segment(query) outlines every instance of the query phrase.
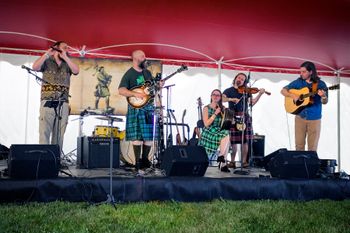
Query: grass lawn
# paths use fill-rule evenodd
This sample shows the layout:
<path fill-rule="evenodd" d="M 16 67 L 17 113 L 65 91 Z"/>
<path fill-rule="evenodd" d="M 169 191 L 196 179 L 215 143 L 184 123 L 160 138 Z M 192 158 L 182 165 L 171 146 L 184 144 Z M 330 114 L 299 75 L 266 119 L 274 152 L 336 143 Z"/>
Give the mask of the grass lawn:
<path fill-rule="evenodd" d="M 218 201 L 198 203 L 161 202 L 117 204 L 116 209 L 111 205 L 102 205 L 96 206 L 85 203 L 67 203 L 63 202 L 18 204 L 0 204 L 0 233 L 21 232 L 55 232 L 59 233 L 70 232 L 74 233 L 91 232 L 181 232 L 201 233 L 206 232 L 264 232 L 268 233 L 275 232 L 327 232 L 331 233 L 340 232 L 350 232 L 350 200 L 342 201 L 335 201 L 325 200 L 305 202 L 277 201 Z"/>

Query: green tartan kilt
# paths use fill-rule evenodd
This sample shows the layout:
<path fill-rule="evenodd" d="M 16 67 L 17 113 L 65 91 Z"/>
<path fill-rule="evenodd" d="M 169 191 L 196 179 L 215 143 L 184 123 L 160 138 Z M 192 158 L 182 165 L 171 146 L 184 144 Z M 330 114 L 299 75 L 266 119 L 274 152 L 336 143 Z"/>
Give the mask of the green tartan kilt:
<path fill-rule="evenodd" d="M 206 150 L 208 156 L 212 155 L 214 153 L 218 150 L 220 143 L 221 140 L 228 135 L 229 135 L 229 131 L 227 130 L 220 130 L 220 127 L 210 127 L 208 128 L 203 128 L 203 130 L 201 134 L 201 137 L 199 141 L 198 145 L 203 146 Z"/>
<path fill-rule="evenodd" d="M 152 104 L 149 104 L 143 107 L 144 108 L 138 109 L 134 108 L 129 105 L 128 108 L 127 116 L 126 121 L 126 140 L 129 141 L 133 141 L 137 140 L 142 141 L 152 141 L 153 139 L 153 115 L 154 111 L 153 108 L 154 108 Z M 156 136 L 158 135 L 157 130 L 158 132 L 159 128 L 158 126 L 156 129 Z"/>

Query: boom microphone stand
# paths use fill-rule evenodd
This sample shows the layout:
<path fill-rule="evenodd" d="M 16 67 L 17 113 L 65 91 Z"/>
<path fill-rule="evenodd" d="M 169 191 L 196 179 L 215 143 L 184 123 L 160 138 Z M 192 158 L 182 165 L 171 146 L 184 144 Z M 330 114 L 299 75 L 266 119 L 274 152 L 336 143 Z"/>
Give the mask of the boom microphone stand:
<path fill-rule="evenodd" d="M 169 108 L 171 97 L 171 87 L 175 86 L 175 84 L 174 84 L 163 87 L 164 88 L 165 88 L 167 92 L 167 97 L 166 110 L 167 114 L 166 131 L 165 136 L 166 134 L 166 148 L 167 148 L 173 145 L 172 128 L 172 119 L 170 113 L 170 111 L 174 111 L 173 110 Z"/>
<path fill-rule="evenodd" d="M 156 79 L 154 85 L 154 96 L 155 96 L 153 104 L 154 108 L 153 121 L 153 149 L 152 164 L 152 168 L 155 169 L 156 167 L 156 162 L 160 163 L 160 154 L 163 153 L 164 145 L 160 145 L 163 143 L 161 139 L 162 137 L 161 133 L 162 121 L 163 121 L 162 116 L 161 94 L 160 79 L 161 79 L 160 74 L 158 74 L 155 79 Z"/>
<path fill-rule="evenodd" d="M 247 100 L 247 94 L 245 90 L 244 90 L 242 98 L 243 102 L 243 110 L 242 123 L 243 127 L 241 135 L 241 148 L 240 165 L 240 169 L 234 171 L 234 174 L 243 175 L 248 175 L 249 173 L 249 171 L 247 170 L 243 170 L 243 151 L 244 137 L 244 133 L 248 126 L 244 127 L 245 123 L 246 106 Z"/>
<path fill-rule="evenodd" d="M 113 125 L 114 118 L 112 116 L 108 116 L 107 115 L 110 128 L 109 130 L 110 138 L 110 159 L 109 176 L 109 194 L 107 194 L 107 198 L 106 203 L 109 203 L 113 205 L 114 207 L 115 201 L 113 194 L 113 176 L 112 172 L 113 162 L 113 137 L 112 133 Z"/>
<path fill-rule="evenodd" d="M 110 147 L 109 160 L 110 158 L 109 165 L 109 192 L 107 195 L 107 200 L 104 202 L 102 203 L 107 203 L 112 204 L 116 209 L 115 204 L 115 200 L 113 194 L 113 175 L 112 171 L 113 167 L 113 146 L 114 140 L 112 132 L 113 128 L 113 122 L 115 121 L 120 122 L 123 120 L 122 119 L 115 117 L 111 115 L 106 115 L 103 117 L 96 117 L 96 119 L 104 120 L 108 120 L 109 126 L 109 131 Z"/>

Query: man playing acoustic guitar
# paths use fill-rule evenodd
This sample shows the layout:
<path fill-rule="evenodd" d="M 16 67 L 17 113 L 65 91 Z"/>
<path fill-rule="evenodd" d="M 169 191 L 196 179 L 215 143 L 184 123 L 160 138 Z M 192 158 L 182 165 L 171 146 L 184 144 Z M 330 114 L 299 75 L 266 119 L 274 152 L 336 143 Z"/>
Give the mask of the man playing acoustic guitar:
<path fill-rule="evenodd" d="M 128 105 L 128 109 L 126 123 L 126 141 L 132 141 L 135 156 L 136 170 L 150 167 L 152 163 L 147 159 L 152 145 L 153 135 L 153 114 L 154 110 L 153 101 L 146 102 L 146 104 L 139 108 Z M 118 89 L 120 95 L 127 97 L 145 98 L 149 97 L 146 93 L 142 93 L 132 90 L 136 87 L 143 85 L 147 81 L 152 80 L 152 75 L 149 70 L 146 69 L 146 57 L 144 52 L 140 50 L 137 50 L 132 53 L 132 59 L 133 65 L 123 76 Z"/>
<path fill-rule="evenodd" d="M 281 90 L 281 94 L 286 97 L 286 104 L 288 98 L 297 105 L 301 106 L 300 108 L 290 113 L 296 114 L 295 119 L 295 144 L 296 150 L 305 150 L 306 138 L 309 151 L 317 151 L 317 149 L 321 128 L 322 104 L 326 104 L 328 101 L 328 90 L 325 82 L 318 77 L 315 65 L 311 61 L 307 61 L 300 65 L 300 77 L 286 86 Z M 297 91 L 305 88 L 309 88 L 308 92 L 315 94 L 308 98 L 309 103 L 303 107 L 301 96 Z"/>

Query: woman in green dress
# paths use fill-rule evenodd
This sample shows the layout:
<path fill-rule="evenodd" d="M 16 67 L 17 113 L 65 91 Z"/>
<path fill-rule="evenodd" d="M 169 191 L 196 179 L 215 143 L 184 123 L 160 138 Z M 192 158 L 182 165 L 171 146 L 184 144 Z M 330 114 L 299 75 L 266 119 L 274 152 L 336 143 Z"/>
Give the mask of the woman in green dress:
<path fill-rule="evenodd" d="M 203 108 L 203 118 L 204 126 L 198 145 L 203 146 L 206 150 L 208 157 L 219 150 L 219 155 L 216 162 L 219 162 L 219 169 L 223 172 L 230 172 L 225 159 L 229 149 L 230 143 L 228 130 L 221 130 L 221 125 L 223 118 L 223 113 L 225 108 L 222 103 L 222 94 L 220 90 L 214 89 L 211 94 L 211 103 L 207 105 Z"/>

